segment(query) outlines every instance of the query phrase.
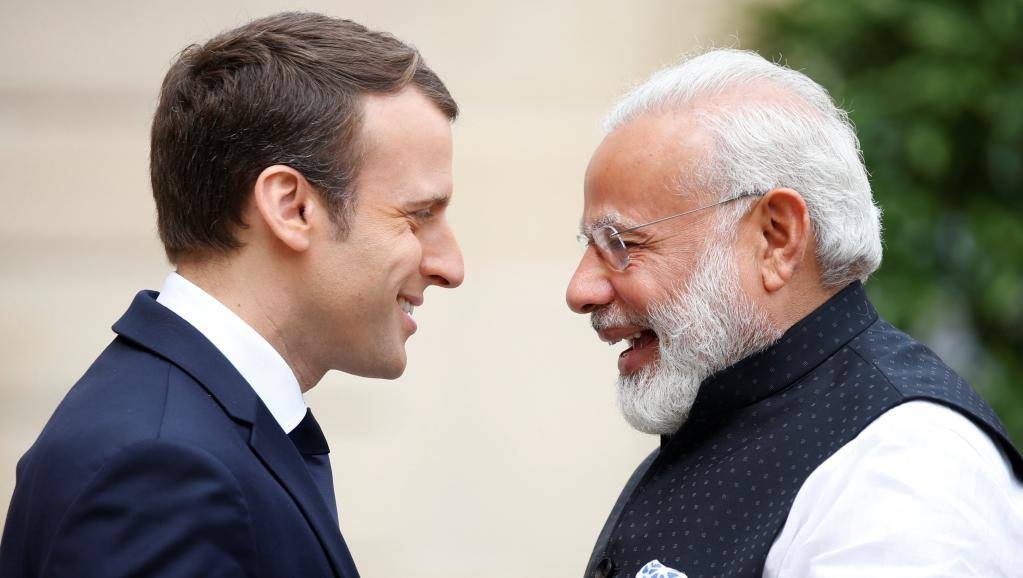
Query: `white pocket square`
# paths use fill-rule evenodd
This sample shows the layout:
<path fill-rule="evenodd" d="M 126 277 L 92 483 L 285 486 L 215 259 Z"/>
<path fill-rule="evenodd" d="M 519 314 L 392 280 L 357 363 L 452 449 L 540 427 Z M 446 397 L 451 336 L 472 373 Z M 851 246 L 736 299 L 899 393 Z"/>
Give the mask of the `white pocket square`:
<path fill-rule="evenodd" d="M 685 574 L 677 570 L 664 566 L 657 560 L 653 560 L 644 565 L 636 575 L 636 578 L 688 578 Z"/>

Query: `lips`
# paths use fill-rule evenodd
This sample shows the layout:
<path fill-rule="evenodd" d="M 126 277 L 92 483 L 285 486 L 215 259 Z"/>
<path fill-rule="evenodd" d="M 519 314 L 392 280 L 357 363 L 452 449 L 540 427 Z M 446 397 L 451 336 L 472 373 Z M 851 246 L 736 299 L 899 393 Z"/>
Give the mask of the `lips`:
<path fill-rule="evenodd" d="M 626 351 L 642 349 L 657 341 L 657 336 L 652 330 L 644 330 L 631 335 L 627 339 L 630 347 L 624 351 Z"/>
<path fill-rule="evenodd" d="M 630 339 L 639 335 L 648 328 L 636 325 L 628 325 L 630 326 L 607 327 L 597 330 L 598 337 L 602 340 L 612 345 L 626 339 Z"/>
<path fill-rule="evenodd" d="M 416 331 L 418 326 L 413 317 L 413 312 L 416 306 L 421 305 L 424 300 L 420 297 L 399 295 L 397 298 L 397 304 L 402 313 L 402 320 L 406 328 L 410 335 Z"/>
<path fill-rule="evenodd" d="M 623 340 L 627 341 L 629 346 L 619 355 L 618 366 L 620 373 L 627 375 L 633 373 L 659 357 L 659 341 L 657 335 L 653 330 L 639 326 L 627 326 L 601 329 L 597 332 L 601 339 L 610 344 L 614 344 Z"/>
<path fill-rule="evenodd" d="M 400 296 L 397 300 L 400 308 L 407 314 L 411 317 L 414 310 L 414 305 L 410 301 Z"/>

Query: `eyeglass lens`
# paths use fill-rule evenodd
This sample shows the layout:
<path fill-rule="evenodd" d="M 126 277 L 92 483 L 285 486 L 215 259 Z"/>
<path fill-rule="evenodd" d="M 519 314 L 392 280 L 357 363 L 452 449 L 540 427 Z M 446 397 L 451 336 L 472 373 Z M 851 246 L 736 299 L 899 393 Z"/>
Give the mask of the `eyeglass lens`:
<path fill-rule="evenodd" d="M 592 231 L 593 240 L 598 249 L 607 263 L 617 270 L 622 271 L 627 267 L 629 260 L 629 253 L 624 243 L 613 227 L 607 226 L 597 228 Z"/>

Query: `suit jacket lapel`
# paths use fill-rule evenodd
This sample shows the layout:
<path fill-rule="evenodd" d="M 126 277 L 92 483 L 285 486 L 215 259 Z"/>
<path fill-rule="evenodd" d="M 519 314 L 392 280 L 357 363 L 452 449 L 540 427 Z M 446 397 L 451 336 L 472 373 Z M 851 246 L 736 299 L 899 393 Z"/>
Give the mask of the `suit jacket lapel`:
<path fill-rule="evenodd" d="M 199 382 L 232 418 L 252 425 L 249 446 L 297 503 L 327 553 L 336 575 L 348 578 L 358 578 L 357 570 L 339 529 L 318 490 L 300 454 L 250 386 L 227 359 L 195 328 L 156 301 L 157 292 L 144 291 L 138 293 L 129 309 L 112 328 L 116 333 L 172 362 Z"/>
<path fill-rule="evenodd" d="M 336 574 L 346 578 L 358 578 L 356 567 L 328 505 L 317 488 L 301 456 L 266 408 L 261 406 L 258 411 L 249 442 L 254 451 L 292 496 L 310 523 L 328 554 Z"/>

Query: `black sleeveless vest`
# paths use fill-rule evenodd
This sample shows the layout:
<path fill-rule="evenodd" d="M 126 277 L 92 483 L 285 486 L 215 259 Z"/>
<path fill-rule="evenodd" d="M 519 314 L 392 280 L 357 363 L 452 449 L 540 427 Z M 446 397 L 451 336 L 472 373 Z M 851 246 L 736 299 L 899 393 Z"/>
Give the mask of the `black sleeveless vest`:
<path fill-rule="evenodd" d="M 940 403 L 968 417 L 1008 454 L 1016 477 L 1023 480 L 1023 461 L 993 411 L 968 384 L 925 347 L 879 318 L 859 283 L 852 284 L 787 331 L 776 344 L 704 381 L 686 424 L 674 435 L 662 437 L 661 444 L 635 471 L 612 510 L 588 563 L 585 578 L 613 576 L 632 578 L 651 559 L 684 572 L 690 578 L 761 577 L 767 554 L 787 517 L 795 495 L 811 472 L 883 413 L 904 402 L 920 399 Z"/>

